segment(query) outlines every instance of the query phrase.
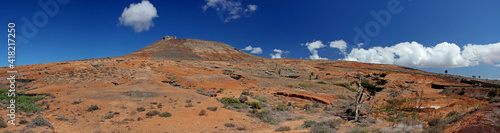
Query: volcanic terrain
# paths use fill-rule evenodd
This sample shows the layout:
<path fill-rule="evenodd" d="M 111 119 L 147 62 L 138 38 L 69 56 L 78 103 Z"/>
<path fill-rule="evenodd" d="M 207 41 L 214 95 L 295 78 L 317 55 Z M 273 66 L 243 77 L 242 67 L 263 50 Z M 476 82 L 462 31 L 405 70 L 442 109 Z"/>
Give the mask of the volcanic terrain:
<path fill-rule="evenodd" d="M 223 43 L 194 39 L 172 39 L 159 40 L 142 49 L 124 56 L 17 66 L 16 126 L 6 123 L 11 119 L 3 115 L 0 127 L 1 132 L 56 132 L 60 133 L 75 132 L 166 132 L 173 133 L 196 132 L 291 132 L 295 133 L 308 132 L 464 132 L 500 132 L 500 100 L 498 90 L 499 85 L 498 81 L 432 73 L 401 66 L 332 60 L 272 59 L 253 56 Z M 8 99 L 6 90 L 10 84 L 8 80 L 0 80 L 1 114 L 8 114 Z M 365 88 L 359 109 L 360 115 L 359 121 L 354 121 L 355 100 L 360 88 Z M 4 67 L 0 69 L 0 77 L 4 79 L 9 78 L 8 68 Z"/>

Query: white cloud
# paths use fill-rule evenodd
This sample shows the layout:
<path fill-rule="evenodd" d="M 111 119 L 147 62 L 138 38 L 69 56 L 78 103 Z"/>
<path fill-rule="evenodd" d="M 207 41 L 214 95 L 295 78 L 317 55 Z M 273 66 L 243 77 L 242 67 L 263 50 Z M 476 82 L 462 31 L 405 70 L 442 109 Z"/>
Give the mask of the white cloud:
<path fill-rule="evenodd" d="M 250 4 L 249 6 L 248 4 L 248 9 L 244 10 L 247 12 L 252 12 L 256 11 L 258 6 L 256 5 Z"/>
<path fill-rule="evenodd" d="M 500 64 L 496 64 L 493 66 L 497 67 L 500 67 Z"/>
<path fill-rule="evenodd" d="M 359 47 L 357 48 L 361 47 L 364 43 L 360 43 L 356 45 Z"/>
<path fill-rule="evenodd" d="M 347 43 L 343 40 L 337 40 L 330 42 L 330 45 L 328 45 L 332 48 L 336 48 L 340 50 L 342 54 L 346 55 L 346 53 Z"/>
<path fill-rule="evenodd" d="M 300 44 L 303 46 L 307 46 L 307 47 L 311 53 L 310 57 L 308 58 L 311 59 L 328 59 L 326 58 L 320 57 L 318 54 L 318 53 L 317 49 L 322 48 L 327 46 L 322 43 L 322 42 L 318 40 L 319 41 L 309 42 L 305 44 Z"/>
<path fill-rule="evenodd" d="M 258 6 L 253 4 L 250 4 L 246 6 L 248 7 L 244 9 L 240 1 L 226 0 L 204 0 L 206 1 L 206 5 L 202 6 L 203 11 L 205 11 L 209 8 L 214 8 L 217 12 L 221 21 L 225 22 L 226 23 L 232 20 L 235 20 L 241 17 L 241 16 L 245 16 L 249 17 L 253 12 L 257 10 Z"/>
<path fill-rule="evenodd" d="M 469 44 L 463 47 L 462 55 L 468 60 L 469 60 L 477 64 L 480 62 L 490 65 L 492 65 L 495 63 L 499 63 L 500 61 L 500 42 L 497 42 L 499 43 L 485 45 Z"/>
<path fill-rule="evenodd" d="M 289 51 L 286 51 L 278 49 L 275 49 L 272 51 L 276 53 L 274 54 L 270 54 L 271 58 L 276 59 L 274 58 L 280 59 L 278 58 L 282 58 L 282 54 L 286 54 L 285 55 L 289 53 Z"/>
<path fill-rule="evenodd" d="M 249 53 L 258 54 L 262 54 L 263 51 L 262 50 L 260 47 L 253 47 L 249 45 L 249 46 L 246 47 L 242 50 L 247 51 L 252 51 Z"/>
<path fill-rule="evenodd" d="M 349 54 L 345 58 L 345 60 L 365 62 L 374 63 L 393 64 L 406 66 L 425 67 L 458 67 L 475 66 L 483 63 L 491 65 L 500 62 L 500 43 L 484 45 L 469 44 L 463 47 L 462 52 L 460 47 L 453 43 L 444 42 L 440 43 L 433 47 L 426 47 L 416 42 L 404 42 L 388 47 L 374 47 L 369 49 L 357 48 L 353 48 Z"/>
<path fill-rule="evenodd" d="M 121 17 L 119 17 L 119 23 L 126 26 L 131 27 L 133 28 L 135 32 L 149 31 L 149 27 L 150 28 L 154 26 L 154 24 L 152 20 L 157 17 L 158 17 L 156 8 L 148 1 L 143 1 L 140 3 L 131 3 L 129 7 L 125 7 L 121 15 Z"/>

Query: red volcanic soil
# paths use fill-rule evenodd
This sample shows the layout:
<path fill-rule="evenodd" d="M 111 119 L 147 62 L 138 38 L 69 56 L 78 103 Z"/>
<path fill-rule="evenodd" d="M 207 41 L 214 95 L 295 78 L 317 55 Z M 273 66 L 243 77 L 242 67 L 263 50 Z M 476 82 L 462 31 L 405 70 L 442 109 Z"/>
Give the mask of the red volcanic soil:
<path fill-rule="evenodd" d="M 353 103 L 357 93 L 359 76 L 363 77 L 363 82 L 385 88 L 371 97 L 365 92 L 360 109 L 363 117 L 361 122 L 346 121 L 340 122 L 340 126 L 326 129 L 337 132 L 344 132 L 356 129 L 376 130 L 388 132 L 404 132 L 409 128 L 402 129 L 396 127 L 410 120 L 417 125 L 406 124 L 413 131 L 421 131 L 427 127 L 427 121 L 433 118 L 441 118 L 452 111 L 468 112 L 473 106 L 484 106 L 481 110 L 466 116 L 457 123 L 448 125 L 447 132 L 468 132 L 472 129 L 482 128 L 489 131 L 498 130 L 485 120 L 485 113 L 500 106 L 488 103 L 487 99 L 477 100 L 478 96 L 472 97 L 474 91 L 468 91 L 461 95 L 454 93 L 442 93 L 443 89 L 432 88 L 435 83 L 449 88 L 455 86 L 479 87 L 460 81 L 473 79 L 456 76 L 444 75 L 393 65 L 374 64 L 335 60 L 270 59 L 254 56 L 238 50 L 224 43 L 192 39 L 175 39 L 165 41 L 160 40 L 142 49 L 125 56 L 18 66 L 17 92 L 24 92 L 26 96 L 32 98 L 39 96 L 43 99 L 32 102 L 25 102 L 28 107 L 17 106 L 16 126 L 8 125 L 0 131 L 70 132 L 272 132 L 281 127 L 289 127 L 288 132 L 307 132 L 319 128 L 319 124 L 312 127 L 304 126 L 304 121 L 313 120 L 318 123 L 345 118 L 354 107 Z M 405 101 L 395 107 L 400 115 L 395 121 L 391 118 L 398 115 L 387 110 L 390 102 L 399 100 Z M 243 103 L 224 105 L 221 99 L 240 98 Z M 9 68 L 0 68 L 0 78 L 7 78 Z M 8 88 L 8 80 L 1 80 L 0 88 Z M 1 114 L 7 114 L 6 103 L 2 103 Z M 36 123 L 41 119 L 46 119 L 45 124 Z M 96 105 L 98 109 L 93 110 L 91 105 Z M 480 80 L 494 84 L 494 81 Z M 155 111 L 165 114 L 159 116 Z M 4 116 L 4 122 L 10 119 Z"/>

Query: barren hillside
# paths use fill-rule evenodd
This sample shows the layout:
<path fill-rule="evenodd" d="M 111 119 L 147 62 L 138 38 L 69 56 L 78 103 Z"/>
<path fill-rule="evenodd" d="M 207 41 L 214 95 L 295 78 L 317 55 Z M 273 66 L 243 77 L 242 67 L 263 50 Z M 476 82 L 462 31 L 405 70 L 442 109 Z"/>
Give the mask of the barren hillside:
<path fill-rule="evenodd" d="M 494 81 L 465 78 L 458 76 L 437 74 L 400 66 L 332 60 L 269 59 L 254 56 L 238 50 L 224 43 L 192 39 L 173 39 L 158 41 L 142 49 L 125 56 L 18 66 L 17 106 L 16 127 L 5 123 L 9 118 L 2 116 L 4 124 L 9 125 L 0 131 L 24 132 L 28 131 L 43 132 L 171 132 L 312 132 L 359 132 L 363 131 L 378 132 L 469 132 L 464 125 L 489 128 L 485 131 L 498 132 L 500 128 L 498 124 L 500 118 L 498 90 L 498 82 Z M 355 100 L 361 83 L 366 90 L 360 104 L 360 121 L 353 121 Z M 8 114 L 6 92 L 2 91 L 0 98 L 2 99 L 2 114 Z M 8 78 L 7 68 L 0 68 L 0 78 Z M 0 88 L 7 89 L 9 84 L 7 80 L 2 80 Z M 469 124 L 471 119 L 483 122 L 475 125 Z"/>

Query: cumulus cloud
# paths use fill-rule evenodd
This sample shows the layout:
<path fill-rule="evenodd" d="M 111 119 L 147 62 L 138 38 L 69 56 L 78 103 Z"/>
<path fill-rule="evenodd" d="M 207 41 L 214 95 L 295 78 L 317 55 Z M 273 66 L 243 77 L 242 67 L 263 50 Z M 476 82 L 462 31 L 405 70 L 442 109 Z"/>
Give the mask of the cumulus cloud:
<path fill-rule="evenodd" d="M 310 54 L 309 59 L 326 59 L 328 58 L 320 57 L 318 54 L 318 53 L 317 49 L 322 48 L 327 46 L 323 44 L 322 41 L 321 41 L 317 40 L 319 41 L 309 42 L 305 44 L 300 44 L 303 46 L 307 46 L 308 50 L 311 52 L 311 56 Z"/>
<path fill-rule="evenodd" d="M 466 59 L 471 61 L 477 64 L 480 62 L 490 65 L 492 65 L 495 63 L 499 63 L 500 61 L 500 42 L 497 42 L 499 43 L 484 45 L 472 44 L 468 44 L 465 46 L 463 48 L 462 54 Z"/>
<path fill-rule="evenodd" d="M 277 59 L 282 58 L 282 54 L 286 54 L 285 55 L 289 53 L 289 51 L 286 51 L 278 49 L 275 49 L 273 50 L 274 54 L 270 54 L 271 58 L 275 59 L 276 58 Z"/>
<path fill-rule="evenodd" d="M 374 63 L 393 64 L 406 66 L 425 67 L 458 67 L 475 66 L 481 63 L 492 65 L 500 62 L 500 43 L 490 44 L 485 45 L 469 44 L 463 47 L 463 51 L 457 44 L 445 42 L 437 44 L 433 47 L 426 47 L 416 42 L 403 42 L 401 43 L 387 47 L 375 47 L 367 49 L 359 48 L 353 48 L 349 54 L 345 58 L 345 60 L 365 62 Z"/>
<path fill-rule="evenodd" d="M 226 23 L 232 20 L 235 20 L 241 17 L 241 16 L 245 16 L 249 17 L 251 14 L 257 10 L 258 6 L 253 4 L 249 4 L 246 8 L 243 7 L 241 1 L 225 0 L 204 0 L 206 1 L 206 5 L 202 6 L 203 11 L 205 11 L 209 8 L 212 8 L 216 10 L 221 20 L 222 21 Z"/>
<path fill-rule="evenodd" d="M 337 40 L 330 42 L 330 45 L 328 45 L 332 48 L 336 48 L 340 50 L 342 54 L 346 55 L 346 53 L 347 43 L 343 40 Z"/>
<path fill-rule="evenodd" d="M 148 1 L 143 1 L 140 3 L 131 3 L 129 7 L 125 7 L 120 17 L 119 18 L 119 23 L 126 26 L 131 27 L 133 28 L 135 32 L 149 31 L 149 27 L 150 28 L 154 26 L 153 19 L 157 17 L 158 17 L 156 8 Z"/>
<path fill-rule="evenodd" d="M 257 54 L 262 54 L 263 51 L 262 50 L 260 47 L 253 47 L 250 45 L 246 47 L 242 50 L 246 51 L 250 51 L 250 53 Z"/>

